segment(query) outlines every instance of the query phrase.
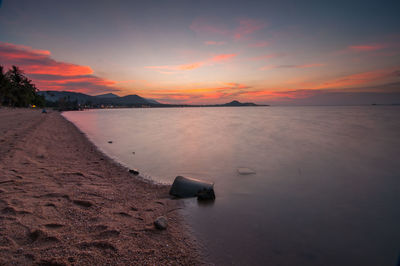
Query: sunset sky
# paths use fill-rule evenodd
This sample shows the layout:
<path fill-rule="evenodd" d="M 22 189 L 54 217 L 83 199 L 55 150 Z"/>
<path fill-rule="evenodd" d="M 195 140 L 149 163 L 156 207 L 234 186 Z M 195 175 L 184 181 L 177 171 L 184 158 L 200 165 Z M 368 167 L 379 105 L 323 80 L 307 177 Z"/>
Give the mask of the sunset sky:
<path fill-rule="evenodd" d="M 68 1 L 0 0 L 0 65 L 8 67 L 14 64 L 21 68 L 40 90 L 68 90 L 93 95 L 111 92 L 120 95 L 136 94 L 165 103 L 222 103 L 233 100 L 269 103 L 305 98 L 327 92 L 374 93 L 400 92 L 400 1 L 266 1 Z"/>

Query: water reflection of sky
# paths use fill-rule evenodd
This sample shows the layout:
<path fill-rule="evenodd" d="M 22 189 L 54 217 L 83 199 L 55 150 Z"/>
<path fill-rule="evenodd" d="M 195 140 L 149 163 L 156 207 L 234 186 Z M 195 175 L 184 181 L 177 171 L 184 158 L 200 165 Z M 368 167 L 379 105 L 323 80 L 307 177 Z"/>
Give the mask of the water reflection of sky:
<path fill-rule="evenodd" d="M 199 205 L 195 199 L 185 200 L 187 208 L 183 211 L 195 233 L 208 249 L 209 258 L 218 264 L 321 265 L 394 265 L 399 251 L 398 240 L 400 236 L 400 212 L 396 204 L 400 199 L 400 172 L 396 160 L 400 155 L 400 109 L 396 107 L 269 107 L 263 108 L 192 108 L 99 110 L 65 113 L 66 117 L 77 124 L 90 138 L 108 154 L 160 181 L 171 183 L 176 175 L 186 175 L 215 182 L 217 200 L 211 205 Z M 237 167 L 249 167 L 257 172 L 252 175 L 239 175 Z"/>

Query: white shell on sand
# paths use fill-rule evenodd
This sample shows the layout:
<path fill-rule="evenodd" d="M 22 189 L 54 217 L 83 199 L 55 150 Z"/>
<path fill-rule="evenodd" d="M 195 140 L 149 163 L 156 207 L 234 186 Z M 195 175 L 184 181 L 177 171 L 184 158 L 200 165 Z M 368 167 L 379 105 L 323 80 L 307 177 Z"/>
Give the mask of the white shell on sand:
<path fill-rule="evenodd" d="M 238 173 L 242 175 L 254 174 L 257 173 L 253 170 L 249 168 L 239 167 L 241 168 L 237 168 Z"/>

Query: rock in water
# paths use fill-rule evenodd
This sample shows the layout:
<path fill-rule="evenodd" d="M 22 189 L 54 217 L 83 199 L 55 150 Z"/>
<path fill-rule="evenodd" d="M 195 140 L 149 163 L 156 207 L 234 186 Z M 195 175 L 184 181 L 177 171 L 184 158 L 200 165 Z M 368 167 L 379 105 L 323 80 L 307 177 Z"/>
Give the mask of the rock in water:
<path fill-rule="evenodd" d="M 157 218 L 154 222 L 155 227 L 160 230 L 165 230 L 167 227 L 168 221 L 167 223 L 167 218 L 166 218 L 162 216 L 161 216 Z"/>
<path fill-rule="evenodd" d="M 237 168 L 237 170 L 239 174 L 244 175 L 254 174 L 257 173 L 253 170 L 249 168 L 239 167 L 241 168 Z"/>
<path fill-rule="evenodd" d="M 169 193 L 174 196 L 183 198 L 190 197 L 197 197 L 199 192 L 204 191 L 202 190 L 211 191 L 214 195 L 214 190 L 213 188 L 214 184 L 198 180 L 197 179 L 189 178 L 181 176 L 177 176 L 174 181 L 172 185 Z"/>
<path fill-rule="evenodd" d="M 204 189 L 200 191 L 197 194 L 197 199 L 200 200 L 215 200 L 215 194 L 213 189 Z"/>
<path fill-rule="evenodd" d="M 139 175 L 139 171 L 136 169 L 129 169 L 129 173 L 131 173 L 135 175 Z"/>
<path fill-rule="evenodd" d="M 108 141 L 109 144 L 110 142 L 110 144 L 114 142 L 110 141 Z"/>

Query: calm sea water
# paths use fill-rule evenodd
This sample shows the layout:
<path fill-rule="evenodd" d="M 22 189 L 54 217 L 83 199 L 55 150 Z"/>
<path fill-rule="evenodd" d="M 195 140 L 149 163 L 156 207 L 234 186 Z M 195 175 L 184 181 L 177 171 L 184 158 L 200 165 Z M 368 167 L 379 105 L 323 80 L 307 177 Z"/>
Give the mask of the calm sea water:
<path fill-rule="evenodd" d="M 396 265 L 400 255 L 400 107 L 369 106 L 365 107 L 283 107 L 201 108 L 134 109 L 96 110 L 63 113 L 65 117 L 76 124 L 90 139 L 108 155 L 129 166 L 137 168 L 146 176 L 159 182 L 172 183 L 176 175 L 190 176 L 215 182 L 216 200 L 213 204 L 199 205 L 196 199 L 185 199 L 186 207 L 183 212 L 194 233 L 205 246 L 208 259 L 216 264 L 259 265 Z M 250 175 L 241 175 L 236 171 L 239 166 L 253 169 L 257 173 Z"/>

